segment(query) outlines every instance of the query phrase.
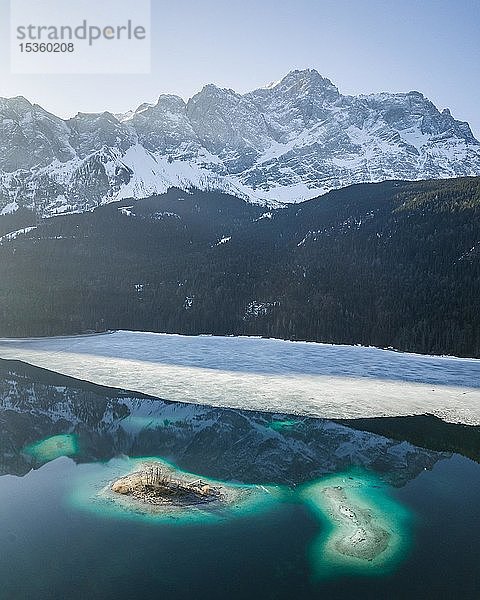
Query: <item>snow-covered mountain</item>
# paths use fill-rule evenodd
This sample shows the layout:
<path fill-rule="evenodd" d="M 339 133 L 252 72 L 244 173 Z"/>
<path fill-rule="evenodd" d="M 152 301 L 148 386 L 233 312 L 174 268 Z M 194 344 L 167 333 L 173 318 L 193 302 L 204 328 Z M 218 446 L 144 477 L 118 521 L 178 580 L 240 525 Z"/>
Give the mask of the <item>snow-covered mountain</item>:
<path fill-rule="evenodd" d="M 78 113 L 73 119 L 63 120 L 21 97 L 0 100 L 0 213 L 14 212 L 19 206 L 35 206 L 45 214 L 85 210 L 110 201 L 127 198 L 141 198 L 164 192 L 170 187 L 216 189 L 256 202 L 298 202 L 353 183 L 381 181 L 387 179 L 427 179 L 480 174 L 480 144 L 474 137 L 467 123 L 455 120 L 447 108 L 441 112 L 419 92 L 389 93 L 355 96 L 342 95 L 333 83 L 313 69 L 290 72 L 278 83 L 243 94 L 209 84 L 187 102 L 176 96 L 161 95 L 156 104 L 145 104 L 123 115 Z"/>

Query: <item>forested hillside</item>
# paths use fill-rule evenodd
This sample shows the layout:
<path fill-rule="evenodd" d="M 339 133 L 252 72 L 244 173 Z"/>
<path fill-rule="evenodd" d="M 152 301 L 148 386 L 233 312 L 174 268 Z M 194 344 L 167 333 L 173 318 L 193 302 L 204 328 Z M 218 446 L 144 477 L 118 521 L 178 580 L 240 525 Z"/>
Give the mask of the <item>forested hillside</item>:
<path fill-rule="evenodd" d="M 103 206 L 92 212 L 43 220 L 35 230 L 5 236 L 6 232 L 36 225 L 32 214 L 25 212 L 0 218 L 0 336 L 46 335 L 119 328 L 188 333 L 243 334 L 344 343 L 368 344 L 420 352 L 480 356 L 480 177 L 449 180 L 417 182 L 394 181 L 351 186 L 306 202 L 271 211 L 218 192 L 186 192 L 173 189 L 161 196 Z"/>

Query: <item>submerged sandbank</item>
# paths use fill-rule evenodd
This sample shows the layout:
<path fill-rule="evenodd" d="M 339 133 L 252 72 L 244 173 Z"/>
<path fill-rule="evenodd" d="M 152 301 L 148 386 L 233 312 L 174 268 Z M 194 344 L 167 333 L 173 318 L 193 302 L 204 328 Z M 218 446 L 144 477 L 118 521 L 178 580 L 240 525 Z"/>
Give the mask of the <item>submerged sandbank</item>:
<path fill-rule="evenodd" d="M 379 525 L 371 510 L 360 506 L 351 498 L 347 495 L 347 491 L 341 485 L 324 488 L 321 492 L 328 508 L 328 513 L 337 524 L 337 528 L 332 540 L 333 546 L 338 553 L 345 556 L 350 556 L 362 560 L 372 561 L 383 553 L 388 547 L 389 541 L 392 535 L 387 529 Z"/>
<path fill-rule="evenodd" d="M 326 476 L 298 487 L 282 485 L 261 485 L 220 481 L 185 471 L 159 457 L 139 458 L 121 457 L 102 464 L 81 466 L 68 502 L 77 508 L 91 512 L 102 518 L 137 520 L 165 526 L 200 525 L 227 523 L 232 519 L 253 517 L 276 510 L 283 502 L 305 505 L 318 523 L 318 530 L 313 536 L 307 551 L 313 578 L 322 578 L 343 573 L 361 572 L 367 575 L 377 575 L 392 571 L 404 558 L 409 546 L 409 512 L 391 497 L 388 487 L 380 478 L 364 470 Z"/>
<path fill-rule="evenodd" d="M 24 452 L 32 457 L 41 463 L 51 461 L 62 456 L 75 456 L 79 451 L 77 435 L 73 434 L 60 434 L 45 438 L 27 446 L 24 448 Z"/>
<path fill-rule="evenodd" d="M 364 571 L 372 574 L 389 572 L 402 559 L 408 546 L 406 529 L 409 516 L 408 511 L 388 495 L 385 485 L 371 473 L 353 473 L 329 476 L 306 485 L 300 491 L 301 496 L 325 527 L 319 536 L 312 541 L 309 554 L 315 574 L 320 577 L 329 575 L 331 571 L 345 570 Z"/>

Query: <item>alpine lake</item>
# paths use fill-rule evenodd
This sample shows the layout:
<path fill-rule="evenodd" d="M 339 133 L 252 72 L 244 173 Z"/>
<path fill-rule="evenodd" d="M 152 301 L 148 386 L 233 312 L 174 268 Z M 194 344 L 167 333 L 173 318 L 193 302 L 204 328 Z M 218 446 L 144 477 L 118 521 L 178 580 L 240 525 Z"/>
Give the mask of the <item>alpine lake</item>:
<path fill-rule="evenodd" d="M 0 361 L 0 599 L 121 599 L 143 598 L 182 599 L 433 598 L 478 598 L 480 594 L 478 559 L 480 552 L 480 428 L 446 422 L 432 416 L 373 418 L 340 421 L 180 403 L 91 384 L 14 361 Z M 141 491 L 133 495 L 132 475 Z"/>

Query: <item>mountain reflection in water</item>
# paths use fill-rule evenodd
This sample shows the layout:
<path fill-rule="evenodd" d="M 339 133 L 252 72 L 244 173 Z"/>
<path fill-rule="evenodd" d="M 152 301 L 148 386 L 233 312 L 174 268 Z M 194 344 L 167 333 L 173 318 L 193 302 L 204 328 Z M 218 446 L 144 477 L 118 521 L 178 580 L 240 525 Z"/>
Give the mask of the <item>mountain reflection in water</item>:
<path fill-rule="evenodd" d="M 93 385 L 16 362 L 2 361 L 0 365 L 0 416 L 2 431 L 0 443 L 0 473 L 22 475 L 45 462 L 41 455 L 27 451 L 35 444 L 54 436 L 75 435 L 78 442 L 77 452 L 66 452 L 79 462 L 104 461 L 119 455 L 138 456 L 160 455 L 187 470 L 219 479 L 241 481 L 247 483 L 267 482 L 295 485 L 329 474 L 341 472 L 352 467 L 364 467 L 375 472 L 391 485 L 402 486 L 425 469 L 431 469 L 436 462 L 450 456 L 448 444 L 440 452 L 421 447 L 417 417 L 399 419 L 375 419 L 338 423 L 326 420 L 169 402 L 137 394 Z M 470 452 L 479 446 L 479 428 L 441 423 L 432 417 L 426 417 L 422 429 L 429 443 L 436 428 L 444 426 L 449 428 L 454 448 L 457 453 L 466 433 Z M 382 436 L 382 422 L 391 437 Z M 409 435 L 415 439 L 416 446 L 408 442 Z"/>
<path fill-rule="evenodd" d="M 240 600 L 247 597 L 303 600 L 323 595 L 330 598 L 415 597 L 430 598 L 451 597 L 461 588 L 463 598 L 478 598 L 476 561 L 480 537 L 477 500 L 480 493 L 479 465 L 461 456 L 480 459 L 479 428 L 446 423 L 430 416 L 337 421 L 171 402 L 130 392 L 93 385 L 15 361 L 0 361 L 0 538 L 6 549 L 0 561 L 3 598 L 26 598 L 157 598 L 159 588 L 164 599 L 197 598 Z M 174 520 L 119 506 L 101 494 L 116 479 L 138 468 L 146 458 L 168 463 L 205 481 L 225 482 L 253 492 L 246 501 L 225 511 L 179 513 Z M 209 586 L 198 590 L 198 579 L 209 574 Z"/>

